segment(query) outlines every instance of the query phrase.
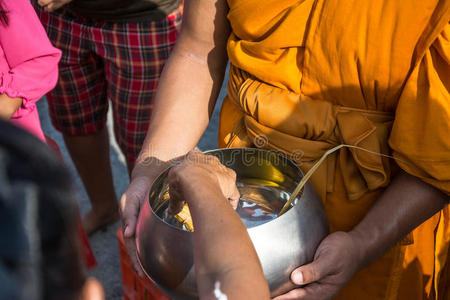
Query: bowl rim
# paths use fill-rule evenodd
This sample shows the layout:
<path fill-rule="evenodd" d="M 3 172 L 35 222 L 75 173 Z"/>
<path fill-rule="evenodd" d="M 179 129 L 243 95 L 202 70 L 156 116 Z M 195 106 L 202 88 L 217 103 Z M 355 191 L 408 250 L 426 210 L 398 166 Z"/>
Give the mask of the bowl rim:
<path fill-rule="evenodd" d="M 298 172 L 301 177 L 299 177 L 299 181 L 305 175 L 300 168 L 295 162 L 282 152 L 277 150 L 272 149 L 268 149 L 247 147 L 237 147 L 233 148 L 224 148 L 212 149 L 201 152 L 208 155 L 215 152 L 224 151 L 239 150 L 244 151 L 248 149 L 259 151 L 263 152 L 272 153 L 287 160 Z M 160 217 L 156 214 L 150 202 L 150 194 L 151 194 L 156 182 L 164 180 L 163 178 L 166 177 L 169 170 L 177 163 L 173 163 L 166 168 L 160 173 L 152 184 L 152 185 L 147 196 L 147 201 L 146 201 L 149 206 L 151 214 L 159 221 L 178 231 L 183 232 L 187 234 L 193 234 L 193 232 L 186 230 L 184 230 L 171 224 L 166 222 Z M 247 232 L 255 228 L 259 228 L 264 225 L 271 223 L 272 224 L 277 220 L 286 217 L 295 212 L 291 209 L 296 206 L 304 196 L 304 192 L 306 187 L 306 184 L 302 189 L 300 193 L 301 195 L 298 199 L 296 203 L 287 211 L 282 215 L 274 219 L 264 223 L 248 228 L 247 227 Z"/>

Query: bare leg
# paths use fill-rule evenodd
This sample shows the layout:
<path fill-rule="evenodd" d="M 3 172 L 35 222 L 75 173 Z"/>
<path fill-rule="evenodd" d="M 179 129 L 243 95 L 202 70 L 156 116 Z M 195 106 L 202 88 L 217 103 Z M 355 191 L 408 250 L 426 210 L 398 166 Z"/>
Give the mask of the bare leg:
<path fill-rule="evenodd" d="M 83 222 L 87 235 L 91 234 L 105 226 L 119 219 L 118 204 L 113 184 L 112 174 L 109 155 L 109 140 L 106 128 L 92 135 L 76 136 L 63 135 L 66 146 L 81 178 L 91 203 L 91 209 L 84 217 Z"/>

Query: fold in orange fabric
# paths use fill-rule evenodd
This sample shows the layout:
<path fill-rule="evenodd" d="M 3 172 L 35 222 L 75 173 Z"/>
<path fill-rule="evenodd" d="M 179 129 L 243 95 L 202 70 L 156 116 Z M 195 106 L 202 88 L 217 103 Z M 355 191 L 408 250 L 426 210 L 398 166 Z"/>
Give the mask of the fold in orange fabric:
<path fill-rule="evenodd" d="M 255 138 L 263 136 L 268 148 L 279 150 L 291 156 L 305 172 L 329 149 L 341 143 L 356 145 L 372 151 L 397 157 L 397 163 L 370 153 L 352 149 L 342 149 L 328 158 L 312 177 L 312 183 L 322 197 L 332 231 L 351 229 L 361 220 L 388 184 L 398 165 L 407 172 L 450 194 L 450 1 L 427 0 L 423 1 L 315 0 L 296 1 L 280 0 L 229 0 L 229 20 L 233 31 L 228 42 L 228 52 L 231 63 L 228 93 L 222 108 L 219 135 L 219 145 L 230 147 L 251 146 Z M 449 299 L 450 270 L 448 261 L 450 233 L 449 210 L 445 208 L 420 226 L 377 261 L 361 270 L 341 292 L 336 299 Z"/>

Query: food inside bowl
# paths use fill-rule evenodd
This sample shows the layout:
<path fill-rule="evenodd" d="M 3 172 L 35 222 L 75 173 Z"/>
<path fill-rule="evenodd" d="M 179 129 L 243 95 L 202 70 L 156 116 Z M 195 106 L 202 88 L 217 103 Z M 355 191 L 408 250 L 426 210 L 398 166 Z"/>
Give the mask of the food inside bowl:
<path fill-rule="evenodd" d="M 246 227 L 250 228 L 261 225 L 275 219 L 285 203 L 290 198 L 290 193 L 283 191 L 279 185 L 274 182 L 252 178 L 238 178 L 237 185 L 241 196 L 238 206 L 236 210 Z M 187 203 L 177 215 L 172 215 L 168 213 L 168 208 L 169 194 L 167 190 L 163 196 L 164 200 L 163 204 L 156 210 L 156 214 L 167 223 L 172 225 L 178 228 L 193 232 L 194 227 Z M 295 200 L 291 207 L 296 204 Z"/>
<path fill-rule="evenodd" d="M 193 232 L 194 230 L 193 223 L 189 208 L 187 204 L 185 204 L 180 212 L 175 215 L 174 216 L 175 219 L 181 224 L 183 229 Z"/>
<path fill-rule="evenodd" d="M 237 211 L 247 226 L 249 234 L 259 258 L 273 296 L 283 294 L 295 287 L 291 281 L 289 275 L 295 267 L 312 261 L 316 249 L 320 242 L 328 233 L 328 225 L 322 202 L 308 181 L 301 193 L 297 196 L 288 212 L 278 217 L 278 212 L 291 195 L 304 175 L 296 164 L 279 153 L 262 149 L 248 148 L 231 148 L 211 151 L 207 153 L 218 157 L 221 163 L 235 171 L 237 176 L 237 185 L 242 198 Z M 141 211 L 137 228 L 137 242 L 139 259 L 146 273 L 173 299 L 181 298 L 196 299 L 196 284 L 193 263 L 194 238 L 192 233 L 187 230 L 186 226 L 170 215 L 165 215 L 169 201 L 167 170 L 157 178 L 150 191 L 148 201 Z M 198 189 L 202 188 L 202 182 L 198 182 Z M 217 216 L 222 212 L 217 211 Z"/>

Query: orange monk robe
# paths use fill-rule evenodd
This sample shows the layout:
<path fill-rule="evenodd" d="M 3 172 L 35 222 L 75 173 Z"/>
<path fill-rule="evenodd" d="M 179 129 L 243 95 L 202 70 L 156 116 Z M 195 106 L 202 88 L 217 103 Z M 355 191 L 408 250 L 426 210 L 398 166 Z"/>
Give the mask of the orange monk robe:
<path fill-rule="evenodd" d="M 315 0 L 296 1 L 288 0 L 228 0 L 230 10 L 228 17 L 233 31 L 227 44 L 231 64 L 228 94 L 222 107 L 219 140 L 220 145 L 228 147 L 250 146 L 256 137 L 264 135 L 268 142 L 267 147 L 292 155 L 302 169 L 306 172 L 325 151 L 341 143 L 357 145 L 378 152 L 396 156 L 397 163 L 363 151 L 343 149 L 328 158 L 312 177 L 312 183 L 321 196 L 328 216 L 331 231 L 350 230 L 361 220 L 388 184 L 392 175 L 399 167 L 450 195 L 450 1 L 417 0 Z M 445 208 L 420 226 L 378 260 L 361 270 L 339 294 L 337 299 L 450 299 L 450 270 L 448 261 L 450 233 L 449 209 Z"/>

